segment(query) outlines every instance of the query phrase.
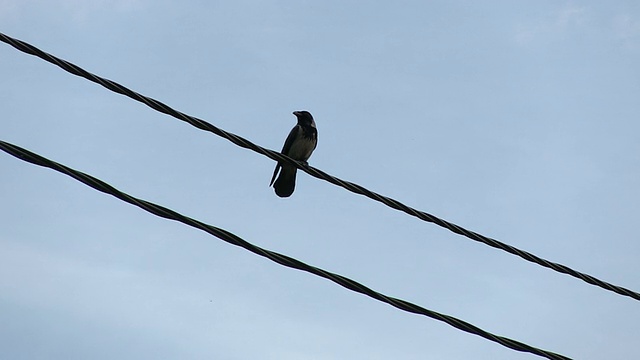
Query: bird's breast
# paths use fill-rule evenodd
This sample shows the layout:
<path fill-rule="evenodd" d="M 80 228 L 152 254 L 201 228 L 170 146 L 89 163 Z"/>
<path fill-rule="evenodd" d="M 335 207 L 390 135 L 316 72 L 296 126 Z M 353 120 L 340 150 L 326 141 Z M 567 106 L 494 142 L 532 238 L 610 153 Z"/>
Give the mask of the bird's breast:
<path fill-rule="evenodd" d="M 304 136 L 300 136 L 299 138 L 294 141 L 290 149 L 288 156 L 296 160 L 300 161 L 304 161 L 308 160 L 315 147 L 316 143 L 315 139 Z"/>

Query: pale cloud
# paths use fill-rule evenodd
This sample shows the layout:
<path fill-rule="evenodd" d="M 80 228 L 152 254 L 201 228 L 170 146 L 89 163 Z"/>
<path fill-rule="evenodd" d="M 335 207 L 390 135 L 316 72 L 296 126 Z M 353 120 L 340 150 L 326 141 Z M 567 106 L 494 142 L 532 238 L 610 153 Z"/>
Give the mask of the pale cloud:
<path fill-rule="evenodd" d="M 532 23 L 522 23 L 517 25 L 515 40 L 520 44 L 524 44 L 536 41 L 549 41 L 563 38 L 569 33 L 585 26 L 589 23 L 589 9 L 585 7 L 573 5 L 566 5 L 543 19 Z"/>
<path fill-rule="evenodd" d="M 15 18 L 29 13 L 34 9 L 42 10 L 44 9 L 54 13 L 63 14 L 67 15 L 69 20 L 76 22 L 85 22 L 96 16 L 100 16 L 104 12 L 115 12 L 122 13 L 140 11 L 146 7 L 148 0 L 94 0 L 90 1 L 82 0 L 54 0 L 50 1 L 42 0 L 0 0 L 0 18 Z"/>
<path fill-rule="evenodd" d="M 0 0 L 0 19 L 4 18 L 8 18 L 9 16 L 13 16 L 16 12 L 18 8 L 18 6 L 22 3 L 18 0 Z"/>
<path fill-rule="evenodd" d="M 175 329 L 180 327 L 185 316 L 191 316 L 189 308 L 206 306 L 207 294 L 185 288 L 179 284 L 168 282 L 152 274 L 145 273 L 136 268 L 127 269 L 117 262 L 109 264 L 97 264 L 62 253 L 57 254 L 49 250 L 8 241 L 0 241 L 0 299 L 9 303 L 22 304 L 37 309 L 62 313 L 73 318 L 79 318 L 98 323 L 105 327 L 127 328 L 136 327 L 143 332 L 158 335 L 162 333 L 165 338 L 180 338 Z M 190 304 L 185 309 L 175 305 Z M 112 294 L 129 294 L 115 297 Z M 196 330 L 191 336 L 197 336 Z"/>
<path fill-rule="evenodd" d="M 626 15 L 619 15 L 614 18 L 612 26 L 615 36 L 622 42 L 625 47 L 635 49 L 640 49 L 640 20 L 629 15 L 625 14 Z"/>
<path fill-rule="evenodd" d="M 91 1 L 77 0 L 59 0 L 60 7 L 65 11 L 69 13 L 74 20 L 81 23 L 89 21 L 96 16 L 100 16 L 105 12 L 114 12 L 121 13 L 134 12 L 143 9 L 146 2 L 146 0 L 95 0 Z"/>

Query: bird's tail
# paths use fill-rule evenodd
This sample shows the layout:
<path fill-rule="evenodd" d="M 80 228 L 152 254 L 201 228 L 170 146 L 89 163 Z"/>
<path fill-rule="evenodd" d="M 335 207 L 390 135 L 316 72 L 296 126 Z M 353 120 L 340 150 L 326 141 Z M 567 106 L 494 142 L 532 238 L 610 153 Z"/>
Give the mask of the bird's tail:
<path fill-rule="evenodd" d="M 294 192 L 297 168 L 289 165 L 283 165 L 279 175 L 273 186 L 274 186 L 275 192 L 279 197 L 288 197 Z"/>

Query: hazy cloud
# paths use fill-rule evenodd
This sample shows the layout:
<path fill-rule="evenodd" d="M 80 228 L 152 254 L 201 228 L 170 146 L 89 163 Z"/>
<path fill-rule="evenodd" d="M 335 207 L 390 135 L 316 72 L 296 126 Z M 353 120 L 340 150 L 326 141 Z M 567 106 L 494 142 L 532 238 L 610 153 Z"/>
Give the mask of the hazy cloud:
<path fill-rule="evenodd" d="M 515 37 L 516 41 L 520 44 L 524 44 L 536 41 L 546 41 L 561 38 L 570 32 L 585 26 L 589 21 L 589 12 L 588 8 L 574 5 L 567 5 L 550 14 L 546 17 L 535 22 L 518 24 Z"/>
<path fill-rule="evenodd" d="M 640 20 L 629 15 L 625 14 L 616 16 L 613 20 L 613 28 L 615 36 L 620 40 L 621 40 L 626 47 L 637 49 L 640 48 Z"/>
<path fill-rule="evenodd" d="M 92 17 L 97 16 L 106 11 L 110 11 L 123 13 L 141 10 L 145 7 L 147 0 L 95 0 L 91 1 L 77 0 L 58 0 L 54 1 L 32 0 L 0 0 L 0 18 L 14 18 L 19 17 L 26 11 L 30 9 L 36 8 L 48 11 L 47 9 L 60 13 L 67 14 L 69 20 L 79 22 L 86 21 Z"/>

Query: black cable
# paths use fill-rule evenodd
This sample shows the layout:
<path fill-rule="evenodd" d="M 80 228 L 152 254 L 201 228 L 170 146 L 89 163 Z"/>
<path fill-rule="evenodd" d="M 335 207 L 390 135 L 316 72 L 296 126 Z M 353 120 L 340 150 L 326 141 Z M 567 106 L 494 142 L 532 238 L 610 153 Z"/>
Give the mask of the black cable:
<path fill-rule="evenodd" d="M 517 341 L 490 333 L 460 319 L 423 308 L 407 301 L 387 296 L 377 292 L 355 281 L 340 275 L 309 265 L 291 257 L 256 246 L 229 232 L 180 214 L 172 210 L 148 201 L 142 200 L 122 192 L 110 185 L 90 175 L 77 171 L 10 143 L 0 141 L 0 149 L 24 161 L 61 172 L 99 191 L 113 196 L 119 199 L 163 218 L 174 220 L 204 231 L 226 242 L 243 248 L 253 253 L 267 258 L 284 266 L 300 270 L 325 278 L 346 288 L 365 295 L 405 311 L 426 316 L 446 323 L 460 330 L 477 335 L 517 351 L 527 352 L 554 360 L 571 359 L 562 355 L 539 349 Z"/>
<path fill-rule="evenodd" d="M 185 114 L 173 109 L 163 103 L 135 92 L 115 82 L 90 73 L 76 65 L 49 54 L 27 43 L 0 33 L 0 40 L 23 52 L 33 55 L 58 66 L 66 71 L 99 84 L 108 89 L 145 104 L 155 110 L 169 115 L 186 122 L 200 129 L 211 132 L 228 140 L 241 147 L 249 149 L 264 155 L 274 160 L 291 164 L 313 176 L 344 188 L 350 191 L 380 202 L 394 209 L 401 211 L 425 221 L 430 222 L 445 228 L 455 233 L 504 251 L 526 260 L 556 271 L 582 280 L 588 283 L 619 294 L 640 300 L 640 293 L 606 282 L 588 274 L 576 271 L 565 265 L 549 261 L 530 253 L 494 239 L 469 230 L 425 212 L 410 207 L 398 201 L 371 191 L 357 184 L 342 180 L 313 167 L 298 162 L 284 155 L 257 145 L 237 135 L 225 131 L 203 120 Z"/>

